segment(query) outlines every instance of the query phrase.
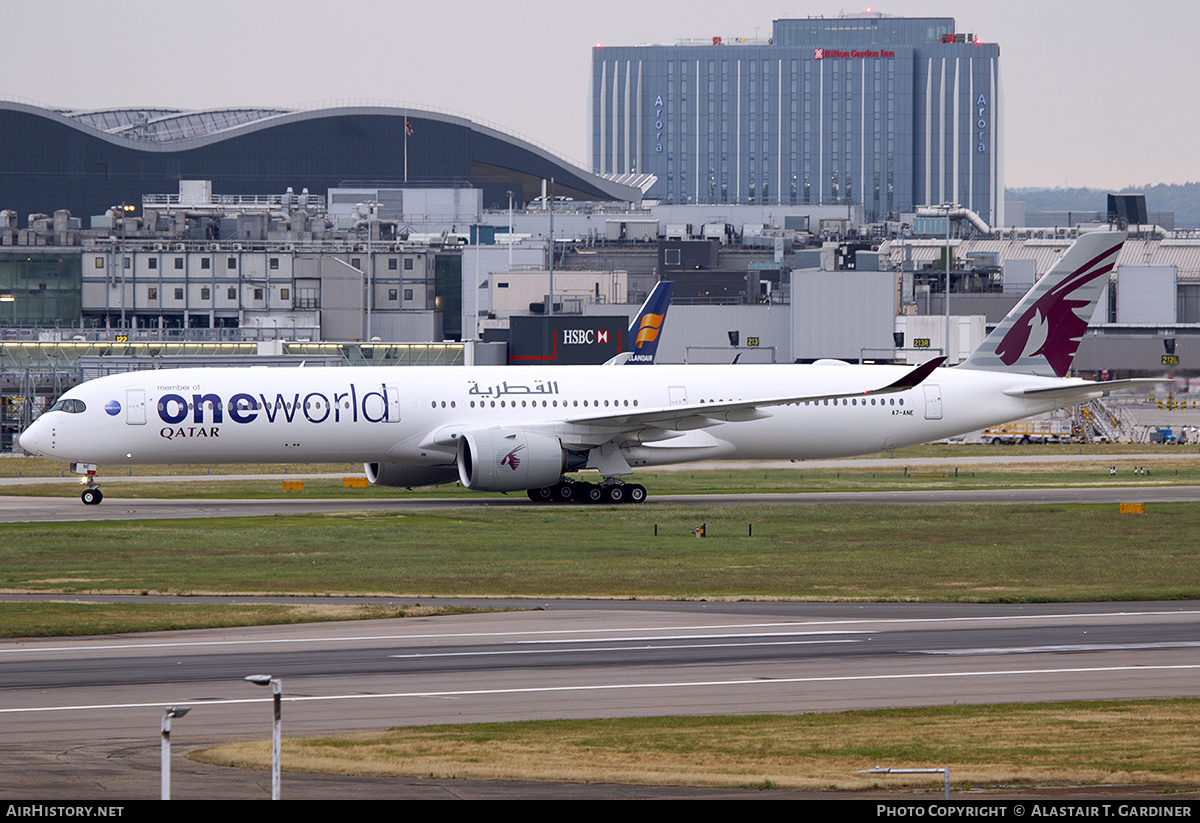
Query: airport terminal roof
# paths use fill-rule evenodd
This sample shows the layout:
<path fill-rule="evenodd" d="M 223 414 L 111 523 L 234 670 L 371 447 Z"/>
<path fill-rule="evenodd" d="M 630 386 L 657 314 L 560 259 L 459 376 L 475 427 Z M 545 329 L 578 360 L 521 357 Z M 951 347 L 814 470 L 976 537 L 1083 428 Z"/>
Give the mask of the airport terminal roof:
<path fill-rule="evenodd" d="M 291 186 L 318 191 L 352 180 L 433 185 L 451 182 L 484 188 L 487 202 L 506 200 L 508 190 L 527 201 L 541 194 L 541 180 L 553 178 L 559 196 L 583 200 L 638 202 L 647 186 L 646 179 L 618 180 L 596 174 L 541 145 L 496 126 L 442 110 L 376 101 L 343 101 L 294 107 L 237 107 L 189 110 L 170 107 L 71 109 L 0 98 L 0 132 L 6 135 L 6 150 L 0 160 L 0 208 L 13 208 L 19 213 L 50 212 L 64 207 L 76 215 L 99 214 L 116 202 L 137 202 L 144 194 L 175 190 L 180 179 L 212 179 L 216 191 L 269 194 Z"/>
<path fill-rule="evenodd" d="M 191 111 L 151 108 L 147 109 L 108 109 L 84 111 L 57 111 L 62 115 L 89 127 L 131 140 L 146 140 L 156 142 L 165 142 L 215 134 L 273 116 L 288 113 L 288 109 L 244 108 L 212 109 Z"/>

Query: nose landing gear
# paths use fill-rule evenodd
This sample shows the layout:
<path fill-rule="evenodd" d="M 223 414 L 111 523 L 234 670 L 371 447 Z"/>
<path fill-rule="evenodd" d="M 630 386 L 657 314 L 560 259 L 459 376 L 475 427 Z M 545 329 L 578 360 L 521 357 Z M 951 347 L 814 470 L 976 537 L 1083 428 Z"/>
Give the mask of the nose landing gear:
<path fill-rule="evenodd" d="M 86 486 L 81 495 L 82 502 L 86 505 L 97 505 L 103 500 L 103 495 L 97 484 L 95 479 L 96 471 L 96 465 L 75 463 L 71 465 L 74 472 L 86 475 Z"/>

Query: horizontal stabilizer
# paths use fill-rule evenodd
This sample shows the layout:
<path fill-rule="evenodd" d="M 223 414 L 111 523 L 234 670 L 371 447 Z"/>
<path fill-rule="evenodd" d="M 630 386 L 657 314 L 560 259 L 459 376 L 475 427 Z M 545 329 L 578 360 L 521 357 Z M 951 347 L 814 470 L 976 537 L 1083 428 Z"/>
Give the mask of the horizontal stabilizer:
<path fill-rule="evenodd" d="M 1069 405 L 1108 395 L 1112 392 L 1132 388 L 1146 388 L 1164 381 L 1152 378 L 1139 378 L 1108 381 L 1086 382 L 1074 382 L 1058 386 L 1047 386 L 1005 390 L 1007 396 L 1034 398 L 1041 400 L 1053 399 L 1063 405 Z"/>

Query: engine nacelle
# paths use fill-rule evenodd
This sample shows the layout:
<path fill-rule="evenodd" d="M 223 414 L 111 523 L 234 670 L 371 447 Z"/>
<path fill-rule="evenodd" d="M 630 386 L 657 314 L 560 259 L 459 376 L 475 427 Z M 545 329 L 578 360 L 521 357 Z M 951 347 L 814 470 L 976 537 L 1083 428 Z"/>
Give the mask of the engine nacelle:
<path fill-rule="evenodd" d="M 534 433 L 497 429 L 478 429 L 464 432 L 459 439 L 457 461 L 459 477 L 463 486 L 476 491 L 516 491 L 552 485 L 558 482 L 566 466 L 567 454 L 558 438 Z"/>
<path fill-rule="evenodd" d="M 369 482 L 373 485 L 392 487 L 414 487 L 436 485 L 452 482 L 458 479 L 458 469 L 454 466 L 445 466 L 431 467 L 397 463 L 364 463 L 364 471 Z"/>

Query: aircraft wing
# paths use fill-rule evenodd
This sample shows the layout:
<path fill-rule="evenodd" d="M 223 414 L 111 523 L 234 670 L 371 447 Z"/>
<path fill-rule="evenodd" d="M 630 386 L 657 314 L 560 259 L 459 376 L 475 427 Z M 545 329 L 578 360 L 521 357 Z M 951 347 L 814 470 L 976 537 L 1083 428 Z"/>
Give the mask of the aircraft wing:
<path fill-rule="evenodd" d="M 849 392 L 800 394 L 729 402 L 681 404 L 663 407 L 570 417 L 561 422 L 547 425 L 566 443 L 578 447 L 596 446 L 617 437 L 657 431 L 640 439 L 666 439 L 680 432 L 707 427 L 722 422 L 746 421 L 769 417 L 763 408 L 796 403 L 889 394 L 906 391 L 920 384 L 945 361 L 943 356 L 915 368 L 894 382 L 881 387 Z"/>

